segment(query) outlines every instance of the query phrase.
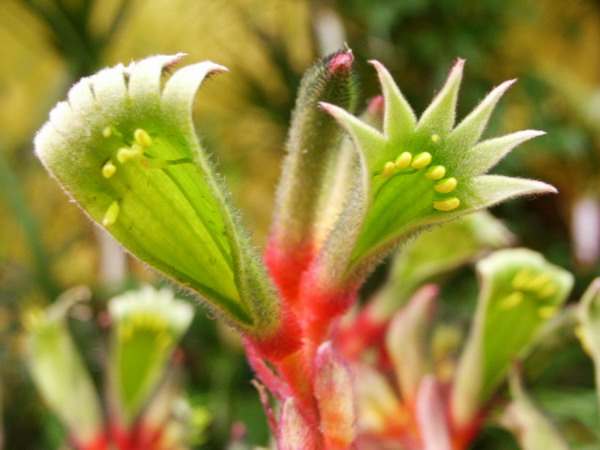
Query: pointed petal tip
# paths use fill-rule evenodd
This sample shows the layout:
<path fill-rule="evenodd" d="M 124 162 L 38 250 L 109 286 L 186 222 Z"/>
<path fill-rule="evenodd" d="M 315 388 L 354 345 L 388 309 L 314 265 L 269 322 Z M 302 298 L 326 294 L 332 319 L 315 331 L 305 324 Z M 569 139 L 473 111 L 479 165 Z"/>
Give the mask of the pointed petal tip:
<path fill-rule="evenodd" d="M 376 71 L 379 78 L 381 79 L 384 74 L 389 74 L 389 72 L 385 65 L 379 61 L 374 59 L 368 61 L 368 63 L 374 67 Z"/>
<path fill-rule="evenodd" d="M 322 101 L 318 103 L 318 107 L 321 109 L 336 118 L 336 114 L 341 108 L 333 104 L 326 102 Z"/>
<path fill-rule="evenodd" d="M 454 66 L 464 66 L 465 62 L 466 64 L 466 59 L 459 56 L 455 62 Z"/>
<path fill-rule="evenodd" d="M 522 130 L 521 133 L 526 134 L 526 135 L 531 137 L 532 138 L 545 135 L 547 134 L 547 132 L 543 130 L 528 129 L 526 130 Z"/>
<path fill-rule="evenodd" d="M 466 59 L 462 58 L 459 57 L 454 63 L 451 70 L 451 73 L 458 72 L 462 72 L 465 64 L 466 63 Z"/>
<path fill-rule="evenodd" d="M 531 188 L 529 192 L 529 195 L 555 194 L 559 193 L 558 189 L 552 185 L 541 181 L 520 178 L 520 180 L 526 181 L 531 183 Z"/>
<path fill-rule="evenodd" d="M 519 80 L 516 78 L 513 79 L 507 80 L 498 85 L 494 90 L 498 90 L 502 93 L 506 92 L 512 86 Z"/>

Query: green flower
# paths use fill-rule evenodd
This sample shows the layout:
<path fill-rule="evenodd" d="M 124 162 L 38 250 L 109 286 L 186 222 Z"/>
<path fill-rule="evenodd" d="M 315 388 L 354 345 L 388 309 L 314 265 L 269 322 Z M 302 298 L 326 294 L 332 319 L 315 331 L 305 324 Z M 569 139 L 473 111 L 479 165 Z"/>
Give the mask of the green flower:
<path fill-rule="evenodd" d="M 229 197 L 196 135 L 192 118 L 194 96 L 200 84 L 209 75 L 226 69 L 209 61 L 194 64 L 177 71 L 162 85 L 162 76 L 181 60 L 181 55 L 152 57 L 126 66 L 118 65 L 81 80 L 70 89 L 67 101 L 60 102 L 50 114 L 50 118 L 35 138 L 36 153 L 48 170 L 91 217 L 123 244 L 134 255 L 202 296 L 231 323 L 247 334 L 262 338 L 277 332 L 280 325 L 280 309 L 278 300 L 257 254 L 230 203 Z"/>
<path fill-rule="evenodd" d="M 544 326 L 559 313 L 571 290 L 574 280 L 570 273 L 546 261 L 542 255 L 527 249 L 508 249 L 495 252 L 477 264 L 481 287 L 474 322 L 460 360 L 453 386 L 451 400 L 451 413 L 455 424 L 460 428 L 468 428 L 473 420 L 477 420 L 477 414 L 486 404 L 506 376 L 515 358 L 524 356 Z"/>
<path fill-rule="evenodd" d="M 418 120 L 389 73 L 380 62 L 372 61 L 383 89 L 384 105 L 383 130 L 378 130 L 339 107 L 323 102 L 322 107 L 333 116 L 348 133 L 357 150 L 359 161 L 345 209 L 329 237 L 322 256 L 323 263 L 334 272 L 339 272 L 340 261 L 348 262 L 343 277 L 362 276 L 378 261 L 409 236 L 428 225 L 444 222 L 521 195 L 557 192 L 552 186 L 538 181 L 493 175 L 482 175 L 517 145 L 544 133 L 536 130 L 526 130 L 496 138 L 480 141 L 480 137 L 497 102 L 514 81 L 508 81 L 495 88 L 462 122 L 455 126 L 455 111 L 464 62 L 460 59 L 452 69 L 445 85 Z"/>

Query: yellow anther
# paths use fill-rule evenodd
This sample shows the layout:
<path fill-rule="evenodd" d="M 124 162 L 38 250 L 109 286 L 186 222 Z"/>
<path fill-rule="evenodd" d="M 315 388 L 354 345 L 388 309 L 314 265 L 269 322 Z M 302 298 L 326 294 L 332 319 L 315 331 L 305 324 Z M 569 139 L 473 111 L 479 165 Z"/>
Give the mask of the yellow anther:
<path fill-rule="evenodd" d="M 104 165 L 102 168 L 102 173 L 103 177 L 108 178 L 112 177 L 116 172 L 117 170 L 116 166 L 113 164 L 112 160 L 109 159 Z"/>
<path fill-rule="evenodd" d="M 538 308 L 538 316 L 543 319 L 550 319 L 554 317 L 558 312 L 558 307 L 556 306 L 543 306 Z"/>
<path fill-rule="evenodd" d="M 131 339 L 133 333 L 133 329 L 130 323 L 123 323 L 119 328 L 119 333 L 118 331 L 119 339 L 122 341 L 127 341 Z"/>
<path fill-rule="evenodd" d="M 456 178 L 452 177 L 451 177 L 440 180 L 434 185 L 434 189 L 438 192 L 444 194 L 452 192 L 457 186 L 457 182 Z"/>
<path fill-rule="evenodd" d="M 557 291 L 557 287 L 555 283 L 551 282 L 545 286 L 538 291 L 538 296 L 543 299 L 548 298 L 554 295 Z"/>
<path fill-rule="evenodd" d="M 411 165 L 412 167 L 417 169 L 421 169 L 425 167 L 430 164 L 432 159 L 432 155 L 428 152 L 424 152 L 417 154 L 414 158 Z"/>
<path fill-rule="evenodd" d="M 393 162 L 389 161 L 390 162 L 386 162 L 383 170 L 381 174 L 382 179 L 383 178 L 386 178 L 390 176 L 394 173 L 395 169 L 395 166 Z"/>
<path fill-rule="evenodd" d="M 150 135 L 143 129 L 139 128 L 134 131 L 134 138 L 138 144 L 139 144 L 143 147 L 149 147 L 152 145 L 153 141 Z"/>
<path fill-rule="evenodd" d="M 432 142 L 434 143 L 438 143 L 440 140 L 440 136 L 437 134 L 432 134 L 431 139 Z"/>
<path fill-rule="evenodd" d="M 113 133 L 112 132 L 111 128 L 107 126 L 107 127 L 104 128 L 102 132 L 103 137 L 107 138 L 111 137 Z"/>
<path fill-rule="evenodd" d="M 133 322 L 135 325 L 135 327 L 139 329 L 146 328 L 146 319 L 147 317 L 145 312 L 141 311 L 136 313 L 133 317 Z"/>
<path fill-rule="evenodd" d="M 436 210 L 443 211 L 450 211 L 455 209 L 459 207 L 460 203 L 459 199 L 455 197 L 453 197 L 446 200 L 439 201 L 435 201 L 433 202 L 433 206 Z"/>
<path fill-rule="evenodd" d="M 538 290 L 540 289 L 551 280 L 551 277 L 546 273 L 540 273 L 532 279 L 526 287 L 527 289 L 534 290 Z"/>
<path fill-rule="evenodd" d="M 108 227 L 114 224 L 118 217 L 120 209 L 119 203 L 117 201 L 113 201 L 107 210 L 103 218 L 102 223 L 103 226 Z"/>
<path fill-rule="evenodd" d="M 156 315 L 152 314 L 153 315 L 149 315 L 149 322 L 148 327 L 153 329 L 157 331 L 163 331 L 167 328 L 165 323 L 163 319 L 160 317 Z"/>
<path fill-rule="evenodd" d="M 505 310 L 511 309 L 515 307 L 521 303 L 524 299 L 524 295 L 522 292 L 516 291 L 504 298 L 499 302 L 499 308 Z"/>
<path fill-rule="evenodd" d="M 138 157 L 142 156 L 143 152 L 140 146 L 135 143 L 131 148 L 125 147 L 120 148 L 117 152 L 117 156 L 116 157 L 119 163 L 123 164 L 129 161 Z"/>
<path fill-rule="evenodd" d="M 446 169 L 445 167 L 440 165 L 429 167 L 425 173 L 425 177 L 432 180 L 438 180 L 442 179 L 445 175 L 446 173 Z"/>
<path fill-rule="evenodd" d="M 167 333 L 163 332 L 156 335 L 156 344 L 159 348 L 164 350 L 165 349 L 171 346 L 173 341 L 171 336 Z"/>
<path fill-rule="evenodd" d="M 511 284 L 514 289 L 523 289 L 528 284 L 531 279 L 533 275 L 529 268 L 524 268 L 517 273 L 512 280 Z"/>
<path fill-rule="evenodd" d="M 125 147 L 118 149 L 116 157 L 119 163 L 123 164 L 133 158 L 132 154 L 131 149 Z"/>
<path fill-rule="evenodd" d="M 395 167 L 397 170 L 401 170 L 407 168 L 411 164 L 412 160 L 412 154 L 409 152 L 404 152 L 399 155 L 395 161 Z"/>

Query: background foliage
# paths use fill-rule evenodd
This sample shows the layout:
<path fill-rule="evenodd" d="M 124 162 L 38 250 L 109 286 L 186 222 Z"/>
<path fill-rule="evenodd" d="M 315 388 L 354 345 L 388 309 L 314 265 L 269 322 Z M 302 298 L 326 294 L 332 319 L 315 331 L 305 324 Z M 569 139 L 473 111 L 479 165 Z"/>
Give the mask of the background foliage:
<path fill-rule="evenodd" d="M 575 300 L 598 271 L 599 238 L 600 90 L 600 3 L 593 0 L 562 2 L 525 0 L 465 2 L 458 0 L 350 0 L 340 1 L 278 0 L 106 0 L 6 0 L 0 3 L 0 315 L 0 443 L 7 448 L 56 448 L 63 432 L 35 394 L 21 358 L 24 339 L 19 317 L 28 306 L 48 304 L 62 291 L 76 284 L 91 285 L 95 298 L 72 318 L 73 329 L 96 379 L 101 376 L 103 357 L 102 312 L 108 297 L 142 280 L 158 283 L 164 282 L 131 258 L 115 273 L 102 265 L 104 251 L 114 251 L 46 174 L 32 154 L 32 134 L 45 121 L 50 107 L 63 96 L 71 83 L 101 67 L 160 53 L 188 52 L 187 62 L 210 59 L 232 70 L 206 85 L 196 106 L 196 123 L 208 147 L 213 150 L 259 246 L 264 243 L 291 109 L 301 73 L 338 38 L 325 38 L 322 30 L 343 31 L 342 38 L 356 55 L 363 93 L 362 104 L 378 93 L 374 74 L 366 60 L 378 59 L 388 67 L 417 111 L 423 110 L 458 55 L 468 62 L 459 113 L 469 111 L 491 87 L 508 78 L 520 78 L 490 123 L 489 136 L 526 128 L 544 129 L 548 135 L 526 144 L 508 158 L 497 171 L 516 176 L 538 178 L 558 186 L 560 195 L 508 203 L 495 210 L 522 243 L 576 274 Z M 245 422 L 252 444 L 266 443 L 267 431 L 256 393 L 248 382 L 251 376 L 235 337 L 204 314 L 198 313 L 183 345 L 188 390 L 196 409 L 210 412 L 211 424 L 199 448 L 224 448 L 234 422 Z M 584 445 L 587 438 L 567 411 L 584 418 L 593 399 L 591 365 L 572 339 L 550 365 L 539 371 L 541 401 L 560 418 L 571 439 Z M 466 270 L 449 279 L 442 294 L 446 314 L 468 318 L 475 297 L 473 272 Z M 508 437 L 496 429 L 487 429 L 476 448 L 506 447 Z M 573 395 L 566 397 L 551 387 L 569 385 Z M 377 286 L 385 266 L 367 286 L 367 292 Z"/>

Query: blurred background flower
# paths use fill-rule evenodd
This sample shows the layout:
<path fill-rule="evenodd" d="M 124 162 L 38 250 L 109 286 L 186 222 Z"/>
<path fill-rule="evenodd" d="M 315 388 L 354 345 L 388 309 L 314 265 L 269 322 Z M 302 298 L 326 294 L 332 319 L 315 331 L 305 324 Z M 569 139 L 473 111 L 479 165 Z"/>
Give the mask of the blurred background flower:
<path fill-rule="evenodd" d="M 457 57 L 467 58 L 469 65 L 459 107 L 459 117 L 474 107 L 491 86 L 509 78 L 519 78 L 487 129 L 488 137 L 526 128 L 545 129 L 549 134 L 520 147 L 496 169 L 507 175 L 542 179 L 559 187 L 560 195 L 510 202 L 493 210 L 522 244 L 575 274 L 574 298 L 578 299 L 598 269 L 600 254 L 600 53 L 600 4 L 592 0 L 562 2 L 526 0 L 467 2 L 456 0 L 149 0 L 5 0 L 0 3 L 0 283 L 0 447 L 11 448 L 56 448 L 64 433 L 39 400 L 23 364 L 24 334 L 19 318 L 24 308 L 48 306 L 66 288 L 83 283 L 93 288 L 91 303 L 70 310 L 70 326 L 94 381 L 99 380 L 106 334 L 96 328 L 106 320 L 106 299 L 141 281 L 162 283 L 155 274 L 128 257 L 89 222 L 47 176 L 32 153 L 32 135 L 46 119 L 49 110 L 75 80 L 104 66 L 157 54 L 189 53 L 188 62 L 210 59 L 229 68 L 231 72 L 205 85 L 196 107 L 196 123 L 208 148 L 214 152 L 258 245 L 266 238 L 288 122 L 300 76 L 316 57 L 347 44 L 355 53 L 363 94 L 360 105 L 378 93 L 377 80 L 366 60 L 377 59 L 388 67 L 419 114 Z M 211 411 L 212 421 L 202 448 L 223 448 L 231 439 L 232 422 L 246 422 L 249 442 L 266 444 L 268 432 L 259 401 L 248 381 L 251 375 L 235 337 L 204 314 L 197 314 L 182 344 L 187 388 L 193 400 Z M 574 343 L 549 365 L 541 379 L 547 386 L 569 384 L 582 405 L 592 386 L 591 364 Z M 441 295 L 442 314 L 466 317 L 473 313 L 475 285 L 472 271 L 458 271 Z M 574 435 L 585 441 L 579 428 L 563 416 L 574 406 L 542 384 L 542 399 L 559 413 Z M 387 266 L 383 266 L 365 287 L 365 296 L 379 286 Z M 485 440 L 499 437 L 494 428 L 480 437 L 479 448 L 494 448 Z"/>

